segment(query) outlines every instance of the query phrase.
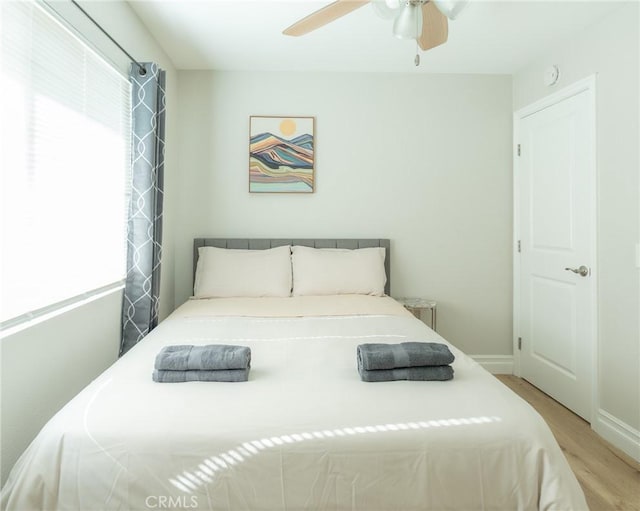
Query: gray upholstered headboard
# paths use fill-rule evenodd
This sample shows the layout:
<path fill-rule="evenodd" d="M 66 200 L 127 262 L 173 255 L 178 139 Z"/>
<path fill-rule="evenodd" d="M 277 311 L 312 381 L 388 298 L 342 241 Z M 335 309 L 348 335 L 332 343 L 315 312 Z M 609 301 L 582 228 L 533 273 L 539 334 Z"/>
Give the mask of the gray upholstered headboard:
<path fill-rule="evenodd" d="M 257 250 L 272 248 L 285 245 L 298 245 L 316 248 L 333 248 L 352 249 L 374 247 L 381 247 L 385 248 L 386 255 L 385 260 L 385 269 L 387 277 L 387 281 L 385 287 L 385 294 L 390 295 L 390 239 L 251 239 L 229 238 L 194 238 L 193 267 L 194 279 L 195 281 L 195 273 L 198 257 L 198 247 L 209 246 L 220 248 Z"/>

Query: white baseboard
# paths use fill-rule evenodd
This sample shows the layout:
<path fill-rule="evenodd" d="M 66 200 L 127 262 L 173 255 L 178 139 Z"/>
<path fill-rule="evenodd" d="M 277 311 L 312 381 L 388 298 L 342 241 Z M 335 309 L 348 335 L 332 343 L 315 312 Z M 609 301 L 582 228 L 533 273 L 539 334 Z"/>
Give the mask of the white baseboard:
<path fill-rule="evenodd" d="M 473 359 L 489 372 L 493 374 L 513 374 L 514 363 L 513 356 L 509 355 L 470 355 L 472 359 Z"/>
<path fill-rule="evenodd" d="M 640 463 L 640 432 L 602 409 L 599 409 L 592 423 L 593 430 L 613 445 L 621 450 Z"/>

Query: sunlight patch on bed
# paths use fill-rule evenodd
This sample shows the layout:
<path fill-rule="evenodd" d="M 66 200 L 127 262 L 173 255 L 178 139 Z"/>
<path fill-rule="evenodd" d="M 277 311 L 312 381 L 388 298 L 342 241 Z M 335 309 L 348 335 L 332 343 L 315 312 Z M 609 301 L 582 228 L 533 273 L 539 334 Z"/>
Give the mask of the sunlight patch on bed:
<path fill-rule="evenodd" d="M 263 451 L 286 444 L 292 444 L 309 440 L 380 433 L 385 433 L 424 429 L 488 424 L 502 422 L 502 418 L 495 416 L 471 417 L 439 419 L 415 422 L 346 427 L 329 430 L 295 433 L 248 441 L 223 453 L 208 457 L 191 472 L 184 471 L 173 478 L 169 478 L 169 482 L 178 489 L 186 493 L 191 493 L 206 484 L 214 482 L 216 475 L 220 472 L 228 469 Z"/>

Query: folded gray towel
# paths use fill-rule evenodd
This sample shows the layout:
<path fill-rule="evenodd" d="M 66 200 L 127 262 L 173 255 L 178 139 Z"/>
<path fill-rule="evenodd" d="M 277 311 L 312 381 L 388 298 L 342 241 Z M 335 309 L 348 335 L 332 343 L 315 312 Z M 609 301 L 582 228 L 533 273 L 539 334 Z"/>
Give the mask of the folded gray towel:
<path fill-rule="evenodd" d="M 446 344 L 430 342 L 404 342 L 399 344 L 387 344 L 371 343 L 359 345 L 357 349 L 358 364 L 365 370 L 380 370 L 400 368 L 427 366 L 443 366 L 451 364 L 455 358 Z"/>
<path fill-rule="evenodd" d="M 432 366 L 412 367 L 378 370 L 367 370 L 363 369 L 359 366 L 359 372 L 362 381 L 369 382 L 380 382 L 402 380 L 427 381 L 439 381 L 452 380 L 454 371 L 452 367 L 447 365 L 441 366 Z"/>
<path fill-rule="evenodd" d="M 155 361 L 155 369 L 160 370 L 185 371 L 196 370 L 212 370 L 245 369 L 250 367 L 251 352 L 249 347 L 228 345 L 207 345 L 203 346 L 183 345 L 165 346 L 157 355 Z"/>
<path fill-rule="evenodd" d="M 189 370 L 185 371 L 165 370 L 154 370 L 152 377 L 154 381 L 162 383 L 172 383 L 196 381 L 217 382 L 244 382 L 248 380 L 249 368 L 242 369 L 214 370 Z"/>

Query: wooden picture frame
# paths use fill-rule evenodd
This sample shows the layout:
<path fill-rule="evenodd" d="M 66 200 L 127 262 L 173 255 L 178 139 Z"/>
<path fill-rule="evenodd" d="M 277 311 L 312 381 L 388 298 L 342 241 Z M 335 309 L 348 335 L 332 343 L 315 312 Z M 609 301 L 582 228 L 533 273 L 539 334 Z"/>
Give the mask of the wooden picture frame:
<path fill-rule="evenodd" d="M 249 193 L 313 193 L 315 188 L 315 117 L 286 116 L 250 116 L 249 171 Z"/>

